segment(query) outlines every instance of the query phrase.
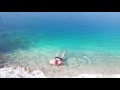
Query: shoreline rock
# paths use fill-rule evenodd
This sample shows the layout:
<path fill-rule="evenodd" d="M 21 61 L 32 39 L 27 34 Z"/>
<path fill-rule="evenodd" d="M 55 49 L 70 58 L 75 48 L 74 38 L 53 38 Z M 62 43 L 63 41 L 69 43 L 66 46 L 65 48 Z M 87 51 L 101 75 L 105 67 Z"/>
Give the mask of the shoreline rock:
<path fill-rule="evenodd" d="M 0 78 L 47 78 L 47 76 L 45 76 L 45 75 L 42 71 L 38 70 L 34 70 L 33 72 L 25 71 L 25 68 L 17 67 L 18 68 L 8 67 L 3 67 L 5 68 L 0 68 Z"/>
<path fill-rule="evenodd" d="M 120 78 L 120 74 L 105 75 L 103 74 L 84 74 L 86 73 L 75 75 L 77 76 L 66 76 L 68 75 L 59 77 L 47 76 L 43 73 L 45 72 L 43 72 L 39 70 L 35 70 L 31 71 L 29 70 L 25 70 L 25 68 L 21 67 L 15 67 L 17 68 L 11 67 L 2 67 L 4 68 L 0 68 L 0 78 Z"/>

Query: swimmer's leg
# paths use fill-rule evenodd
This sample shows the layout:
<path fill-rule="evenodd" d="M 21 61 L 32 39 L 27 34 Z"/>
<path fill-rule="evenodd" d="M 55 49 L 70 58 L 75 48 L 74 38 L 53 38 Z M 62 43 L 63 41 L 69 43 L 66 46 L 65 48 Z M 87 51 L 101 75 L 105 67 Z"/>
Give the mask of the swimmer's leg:
<path fill-rule="evenodd" d="M 57 54 L 56 52 L 56 58 L 58 55 L 60 50 L 58 50 Z"/>
<path fill-rule="evenodd" d="M 64 58 L 65 54 L 65 51 L 64 51 L 61 58 Z"/>

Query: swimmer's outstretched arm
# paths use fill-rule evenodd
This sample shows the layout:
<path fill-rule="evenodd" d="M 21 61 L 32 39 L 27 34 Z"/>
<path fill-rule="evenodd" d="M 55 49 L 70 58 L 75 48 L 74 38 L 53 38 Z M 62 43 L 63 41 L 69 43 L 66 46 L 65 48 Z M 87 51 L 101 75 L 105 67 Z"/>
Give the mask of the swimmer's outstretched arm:
<path fill-rule="evenodd" d="M 56 58 L 58 55 L 60 50 L 58 50 L 57 54 L 56 52 Z"/>
<path fill-rule="evenodd" d="M 65 51 L 64 51 L 61 58 L 64 58 L 65 56 Z"/>

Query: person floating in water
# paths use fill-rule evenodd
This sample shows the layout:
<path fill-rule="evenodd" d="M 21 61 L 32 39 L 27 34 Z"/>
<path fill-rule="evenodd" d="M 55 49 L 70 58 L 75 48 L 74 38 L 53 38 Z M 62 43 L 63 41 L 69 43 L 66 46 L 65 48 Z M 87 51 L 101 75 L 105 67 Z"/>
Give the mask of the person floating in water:
<path fill-rule="evenodd" d="M 57 66 L 64 65 L 63 59 L 65 55 L 65 50 L 62 54 L 62 57 L 58 57 L 59 51 L 59 49 L 57 53 L 56 52 L 56 57 L 54 59 L 50 60 L 49 64 L 50 62 L 50 65 L 56 65 Z"/>

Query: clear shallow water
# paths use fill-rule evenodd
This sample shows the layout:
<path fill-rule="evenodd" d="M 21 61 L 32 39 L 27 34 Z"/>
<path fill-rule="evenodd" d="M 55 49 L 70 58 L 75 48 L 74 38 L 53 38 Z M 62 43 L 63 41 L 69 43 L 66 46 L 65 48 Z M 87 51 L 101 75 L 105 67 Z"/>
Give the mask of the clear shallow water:
<path fill-rule="evenodd" d="M 13 63 L 18 63 L 27 66 L 27 65 L 31 65 L 37 67 L 44 66 L 48 66 L 48 64 L 49 60 L 53 58 L 58 50 L 61 50 L 60 57 L 64 50 L 66 51 L 65 64 L 65 66 L 75 68 L 81 68 L 88 67 L 90 66 L 93 70 L 92 66 L 101 68 L 101 71 L 106 69 L 106 72 L 111 66 L 111 69 L 116 70 L 114 69 L 112 68 L 117 68 L 118 72 L 120 61 L 120 28 L 120 13 L 118 12 L 75 12 L 65 12 L 36 12 L 30 13 L 32 12 L 18 12 L 2 13 L 1 11 L 0 16 L 0 52 L 6 53 L 5 54 L 5 56 L 8 57 L 9 61 Z"/>

